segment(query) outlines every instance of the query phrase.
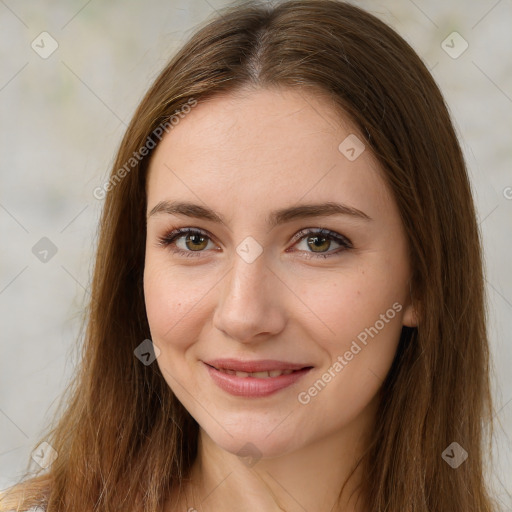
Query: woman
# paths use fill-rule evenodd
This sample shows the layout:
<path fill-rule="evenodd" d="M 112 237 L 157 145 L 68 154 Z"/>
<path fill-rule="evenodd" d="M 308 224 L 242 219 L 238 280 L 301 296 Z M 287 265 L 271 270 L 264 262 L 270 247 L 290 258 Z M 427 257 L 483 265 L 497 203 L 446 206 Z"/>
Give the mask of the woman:
<path fill-rule="evenodd" d="M 473 201 L 463 158 L 443 98 L 427 69 L 406 42 L 378 19 L 354 6 L 330 0 L 293 0 L 274 6 L 246 2 L 230 8 L 199 30 L 161 73 L 140 104 L 125 135 L 109 180 L 94 192 L 105 199 L 82 363 L 59 422 L 44 438 L 53 455 L 47 471 L 12 488 L 0 503 L 0 510 L 41 505 L 49 512 L 101 510 L 174 511 L 254 510 L 379 511 L 490 511 L 495 509 L 484 480 L 482 441 L 492 423 L 481 248 Z"/>

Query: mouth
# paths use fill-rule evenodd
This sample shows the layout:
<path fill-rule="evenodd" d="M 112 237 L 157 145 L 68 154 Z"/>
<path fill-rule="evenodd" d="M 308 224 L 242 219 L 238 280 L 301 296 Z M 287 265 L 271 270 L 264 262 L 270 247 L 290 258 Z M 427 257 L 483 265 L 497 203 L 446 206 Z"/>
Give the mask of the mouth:
<path fill-rule="evenodd" d="M 272 394 L 293 384 L 311 370 L 313 366 L 273 360 L 247 361 L 222 359 L 213 361 L 203 362 L 212 380 L 222 389 L 235 396 L 256 397 L 263 397 Z"/>
<path fill-rule="evenodd" d="M 307 368 L 312 368 L 312 365 L 275 360 L 261 360 L 245 361 L 237 359 L 216 359 L 203 362 L 219 371 L 222 371 L 232 375 L 235 374 L 240 377 L 251 377 L 262 378 L 275 377 L 283 374 L 287 374 Z"/>
<path fill-rule="evenodd" d="M 218 371 L 230 375 L 234 375 L 237 377 L 246 378 L 248 377 L 264 379 L 278 377 L 282 375 L 289 375 L 295 372 L 301 371 L 303 369 L 310 368 L 312 367 L 305 367 L 298 370 L 278 370 L 262 371 L 252 372 L 236 371 L 232 369 L 219 368 L 209 365 L 207 365 Z"/>

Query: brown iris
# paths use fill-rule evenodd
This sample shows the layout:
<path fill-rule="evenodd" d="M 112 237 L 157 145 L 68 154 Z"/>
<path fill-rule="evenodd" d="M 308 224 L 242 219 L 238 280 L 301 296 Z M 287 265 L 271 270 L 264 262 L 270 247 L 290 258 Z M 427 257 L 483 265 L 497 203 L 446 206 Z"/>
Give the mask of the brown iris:
<path fill-rule="evenodd" d="M 315 235 L 317 236 L 312 236 L 308 237 L 308 241 L 307 242 L 309 247 L 315 252 L 321 252 L 328 249 L 330 245 L 330 241 L 328 238 Z M 321 240 L 320 244 L 322 244 L 325 246 L 323 248 L 317 243 Z M 317 249 L 321 249 L 322 250 L 317 250 Z"/>
<path fill-rule="evenodd" d="M 203 249 L 207 246 L 208 242 L 208 237 L 204 236 L 200 234 L 196 234 L 192 233 L 187 235 L 185 241 L 187 248 L 193 251 L 199 251 Z M 188 243 L 191 242 L 191 245 Z"/>

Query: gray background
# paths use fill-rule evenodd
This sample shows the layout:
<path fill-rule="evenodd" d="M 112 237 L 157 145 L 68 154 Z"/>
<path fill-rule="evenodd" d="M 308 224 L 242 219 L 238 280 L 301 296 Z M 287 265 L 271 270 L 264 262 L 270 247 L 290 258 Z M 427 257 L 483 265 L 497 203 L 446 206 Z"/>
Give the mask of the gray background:
<path fill-rule="evenodd" d="M 0 267 L 1 355 L 0 365 L 0 490 L 14 483 L 25 467 L 41 430 L 51 418 L 76 363 L 76 340 L 89 288 L 101 201 L 94 198 L 92 189 L 104 183 L 126 125 L 147 88 L 175 51 L 199 25 L 227 2 L 219 0 L 90 1 L 29 1 L 0 0 L 0 132 L 0 221 L 2 240 Z M 356 2 L 391 25 L 415 48 L 433 74 L 447 100 L 463 146 L 471 176 L 485 245 L 490 332 L 494 365 L 493 381 L 498 423 L 494 450 L 495 460 L 493 479 L 496 494 L 506 510 L 512 510 L 512 459 L 511 455 L 512 411 L 512 346 L 510 334 L 512 326 L 512 229 L 512 186 L 510 128 L 512 121 L 512 5 L 510 0 L 367 1 Z M 46 30 L 58 44 L 57 51 L 43 59 L 30 45 Z M 457 58 L 451 58 L 442 42 L 455 30 L 470 46 Z M 41 262 L 31 249 L 44 237 L 49 238 L 58 251 Z M 454 39 L 454 51 L 462 49 L 463 40 Z M 44 52 L 49 50 L 51 41 L 45 38 Z"/>

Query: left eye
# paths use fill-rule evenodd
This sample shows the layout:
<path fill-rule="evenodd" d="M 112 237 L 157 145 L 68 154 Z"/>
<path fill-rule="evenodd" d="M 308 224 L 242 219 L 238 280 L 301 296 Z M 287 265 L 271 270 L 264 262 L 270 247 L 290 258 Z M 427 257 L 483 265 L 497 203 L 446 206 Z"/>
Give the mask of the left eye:
<path fill-rule="evenodd" d="M 352 243 L 344 236 L 335 232 L 325 229 L 314 230 L 306 229 L 307 230 L 302 230 L 293 237 L 294 240 L 299 240 L 298 245 L 305 242 L 306 246 L 313 251 L 306 251 L 307 255 L 306 258 L 317 257 L 321 257 L 326 258 L 352 248 Z M 326 253 L 325 250 L 330 248 L 333 242 L 339 246 L 337 250 Z"/>
<path fill-rule="evenodd" d="M 298 251 L 307 253 L 306 258 L 317 257 L 321 257 L 326 258 L 352 248 L 351 242 L 344 236 L 335 232 L 325 229 L 318 229 L 314 230 L 309 228 L 302 230 L 295 235 L 292 240 L 300 242 L 293 245 L 299 245 L 304 242 L 311 251 Z M 206 233 L 200 230 L 191 228 L 180 228 L 172 231 L 160 238 L 158 242 L 160 246 L 168 247 L 175 253 L 189 257 L 199 256 L 207 248 L 209 243 L 213 243 L 210 236 Z M 331 246 L 333 242 L 340 246 L 334 251 L 326 252 Z M 182 247 L 177 246 L 183 238 L 183 243 Z"/>

